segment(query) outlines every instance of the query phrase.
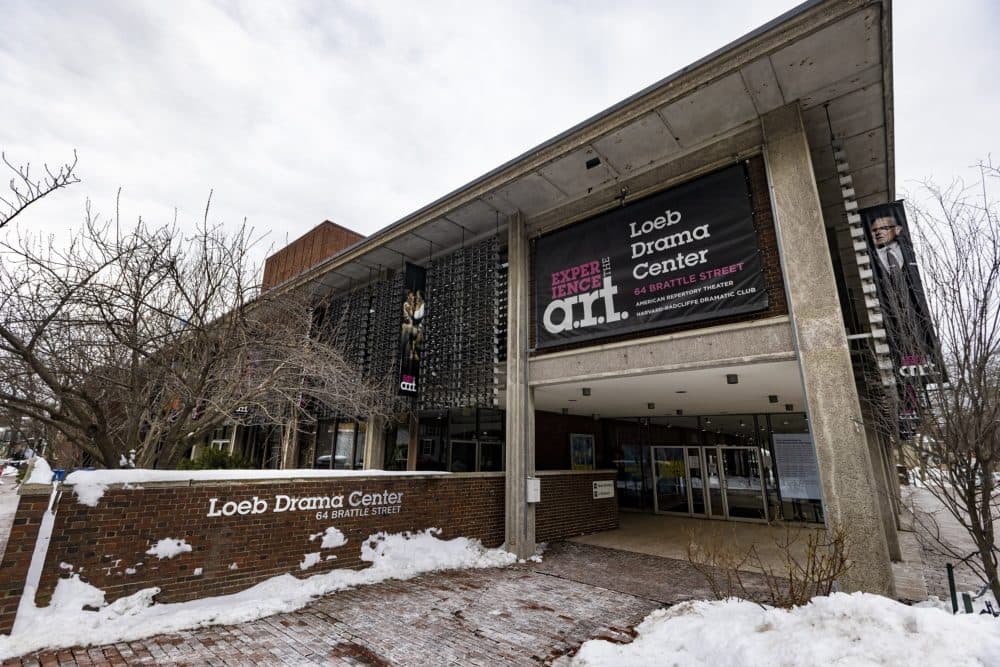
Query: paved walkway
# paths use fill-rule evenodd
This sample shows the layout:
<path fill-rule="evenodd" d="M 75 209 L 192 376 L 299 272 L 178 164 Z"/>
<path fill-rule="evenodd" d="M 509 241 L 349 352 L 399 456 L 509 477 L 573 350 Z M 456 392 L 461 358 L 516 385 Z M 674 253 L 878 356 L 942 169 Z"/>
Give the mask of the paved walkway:
<path fill-rule="evenodd" d="M 43 652 L 3 663 L 13 665 L 354 665 L 545 665 L 572 651 L 587 639 L 600 638 L 629 641 L 632 627 L 654 609 L 688 599 L 711 598 L 706 580 L 685 560 L 608 548 L 579 541 L 553 543 L 542 562 L 499 569 L 434 573 L 406 581 L 392 581 L 331 594 L 297 611 L 237 625 L 205 628 L 114 645 Z M 942 560 L 939 564 L 933 552 L 925 551 L 922 568 L 916 532 L 904 533 L 908 563 L 898 565 L 914 574 L 913 586 L 946 597 Z M 974 588 L 967 572 L 959 572 L 959 589 Z M 750 574 L 746 580 L 751 587 L 765 587 L 761 577 Z M 919 495 L 917 501 L 930 508 L 930 500 Z"/>
<path fill-rule="evenodd" d="M 984 585 L 969 566 L 958 561 L 975 552 L 976 548 L 970 536 L 954 517 L 925 489 L 909 487 L 904 490 L 904 501 L 912 511 L 915 533 L 922 549 L 924 572 L 928 593 L 950 601 L 950 595 L 946 571 L 947 562 L 955 566 L 956 587 L 959 592 L 968 591 L 977 593 Z"/>
<path fill-rule="evenodd" d="M 595 637 L 629 642 L 632 627 L 656 608 L 686 599 L 711 596 L 702 577 L 686 562 L 580 544 L 556 543 L 541 562 L 500 569 L 441 572 L 405 581 L 392 581 L 331 594 L 298 611 L 236 625 L 206 628 L 102 647 L 46 652 L 3 663 L 14 665 L 310 665 L 545 665 Z"/>

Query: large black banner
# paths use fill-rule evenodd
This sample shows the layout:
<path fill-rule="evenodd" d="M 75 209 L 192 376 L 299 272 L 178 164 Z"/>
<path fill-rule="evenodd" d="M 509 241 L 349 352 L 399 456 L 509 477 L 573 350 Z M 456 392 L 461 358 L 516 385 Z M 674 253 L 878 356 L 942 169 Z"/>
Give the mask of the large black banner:
<path fill-rule="evenodd" d="M 922 401 L 924 383 L 943 381 L 943 369 L 936 368 L 937 343 L 912 243 L 909 234 L 904 206 L 901 200 L 868 208 L 858 211 L 866 230 L 888 342 L 897 374 L 897 383 L 901 400 L 901 432 L 905 437 L 908 433 L 907 420 L 915 418 Z"/>
<path fill-rule="evenodd" d="M 423 322 L 426 314 L 425 293 L 426 269 L 406 262 L 403 283 L 403 301 L 400 333 L 398 395 L 417 396 L 419 389 L 420 361 L 423 353 Z"/>
<path fill-rule="evenodd" d="M 735 165 L 539 238 L 535 248 L 535 301 L 536 345 L 540 348 L 763 310 L 768 302 L 745 171 L 741 165 Z"/>

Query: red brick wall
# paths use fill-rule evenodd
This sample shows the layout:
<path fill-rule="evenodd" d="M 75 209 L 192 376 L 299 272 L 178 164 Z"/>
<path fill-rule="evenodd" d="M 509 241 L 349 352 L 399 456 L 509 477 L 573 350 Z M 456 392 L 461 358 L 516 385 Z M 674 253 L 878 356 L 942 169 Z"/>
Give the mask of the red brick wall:
<path fill-rule="evenodd" d="M 570 433 L 594 434 L 595 452 L 595 464 L 599 467 L 606 458 L 602 421 L 594 419 L 588 416 L 568 415 L 536 411 L 535 416 L 536 460 L 536 470 L 567 470 L 571 469 L 570 452 Z"/>
<path fill-rule="evenodd" d="M 541 473 L 541 502 L 535 507 L 536 540 L 541 542 L 618 528 L 617 492 L 613 498 L 593 500 L 593 481 L 616 479 L 615 471 L 596 471 L 591 472 L 562 473 L 554 475 Z"/>
<path fill-rule="evenodd" d="M 272 255 L 266 259 L 262 284 L 263 289 L 267 289 L 298 275 L 366 237 L 329 221 L 325 221 Z"/>
<path fill-rule="evenodd" d="M 38 494 L 24 495 L 20 497 L 13 524 L 3 558 L 0 562 L 0 634 L 9 634 L 12 628 L 35 546 L 41 520 L 48 505 L 50 493 L 46 490 Z"/>
<path fill-rule="evenodd" d="M 95 508 L 80 504 L 68 488 L 60 502 L 37 598 L 40 604 L 47 603 L 59 577 L 70 575 L 59 563 L 69 563 L 86 581 L 105 591 L 109 602 L 151 586 L 160 586 L 159 602 L 173 602 L 236 592 L 276 575 L 287 573 L 308 576 L 336 568 L 361 566 L 360 545 L 370 535 L 380 531 L 395 532 L 442 528 L 441 538 L 465 536 L 482 540 L 487 546 L 498 546 L 504 539 L 504 481 L 501 476 L 449 477 L 425 477 L 328 478 L 324 480 L 214 483 L 108 490 Z M 300 497 L 346 495 L 356 490 L 404 494 L 399 514 L 318 519 L 316 510 L 273 512 L 276 494 Z M 211 498 L 217 498 L 219 509 L 225 501 L 251 501 L 256 496 L 269 504 L 266 514 L 207 517 Z M 349 541 L 342 547 L 322 551 L 321 562 L 304 571 L 298 566 L 306 553 L 320 551 L 321 538 L 308 539 L 330 526 L 338 527 Z M 163 559 L 144 553 L 161 538 L 184 539 L 194 551 Z M 202 574 L 194 575 L 195 568 L 203 568 Z"/>
<path fill-rule="evenodd" d="M 344 477 L 304 480 L 270 480 L 151 484 L 131 488 L 109 487 L 95 508 L 80 504 L 68 485 L 57 504 L 55 522 L 35 602 L 47 605 L 59 579 L 76 572 L 87 582 L 105 591 L 108 602 L 153 586 L 161 587 L 157 602 L 175 602 L 237 592 L 278 574 L 308 576 L 338 568 L 366 566 L 360 559 L 360 546 L 370 534 L 442 528 L 441 538 L 464 536 L 479 539 L 487 546 L 498 547 L 504 540 L 504 475 L 484 475 Z M 616 500 L 592 500 L 592 480 L 614 478 L 614 472 L 589 473 L 559 473 L 542 477 L 542 502 L 536 509 L 539 537 L 543 541 L 617 527 Z M 0 632 L 10 632 L 35 542 L 39 521 L 49 499 L 47 495 L 23 495 L 2 567 Z M 347 495 L 355 491 L 403 493 L 399 513 L 356 517 L 317 517 L 317 513 L 334 510 L 273 511 L 277 494 L 297 497 Z M 208 517 L 212 497 L 218 510 L 228 501 L 253 503 L 254 495 L 268 503 L 266 513 Z M 164 560 L 145 552 L 163 538 L 183 539 L 193 550 Z M 308 540 L 333 525 L 349 540 L 344 546 L 322 551 L 320 538 Z M 321 552 L 321 561 L 304 572 L 299 566 L 306 553 Z"/>

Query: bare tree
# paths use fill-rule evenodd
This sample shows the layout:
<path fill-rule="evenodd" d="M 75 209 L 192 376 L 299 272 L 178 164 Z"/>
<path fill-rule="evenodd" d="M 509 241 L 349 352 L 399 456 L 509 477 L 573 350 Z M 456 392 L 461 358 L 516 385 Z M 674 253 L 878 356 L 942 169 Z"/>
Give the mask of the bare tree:
<path fill-rule="evenodd" d="M 0 153 L 0 159 L 12 174 L 8 185 L 10 193 L 7 197 L 0 197 L 0 229 L 5 226 L 31 204 L 54 191 L 80 181 L 75 173 L 77 158 L 75 151 L 73 161 L 62 165 L 54 171 L 45 163 L 42 168 L 43 175 L 39 177 L 33 175 L 30 163 L 23 165 L 16 165 L 10 162 L 5 153 Z"/>
<path fill-rule="evenodd" d="M 300 292 L 260 293 L 248 254 L 256 242 L 245 225 L 232 234 L 208 223 L 208 207 L 198 231 L 186 237 L 175 225 L 155 227 L 140 219 L 134 227 L 124 228 L 119 219 L 101 223 L 88 207 L 85 225 L 63 246 L 26 233 L 0 245 L 0 408 L 42 423 L 107 467 L 120 466 L 135 449 L 137 466 L 171 467 L 212 430 L 223 423 L 283 424 L 305 415 L 317 405 L 359 418 L 387 414 L 391 393 L 377 382 L 363 379 L 358 369 L 346 362 L 331 334 L 322 334 L 313 326 L 316 297 Z"/>
<path fill-rule="evenodd" d="M 971 187 L 957 181 L 946 187 L 923 183 L 917 204 L 910 202 L 910 229 L 920 262 L 929 312 L 925 318 L 894 312 L 891 302 L 888 306 L 888 320 L 895 333 L 901 355 L 933 362 L 933 366 L 913 366 L 928 374 L 910 376 L 888 411 L 912 434 L 908 443 L 927 464 L 926 487 L 954 520 L 964 528 L 975 545 L 975 553 L 959 553 L 959 547 L 942 538 L 937 543 L 952 558 L 964 560 L 1000 600 L 998 576 L 998 550 L 994 523 L 999 511 L 996 473 L 1000 468 L 1000 262 L 1000 210 L 993 195 L 1000 173 L 991 163 L 980 164 L 978 181 Z M 938 344 L 928 351 L 928 330 L 934 331 Z M 934 526 L 927 526 L 931 535 L 941 535 Z"/>

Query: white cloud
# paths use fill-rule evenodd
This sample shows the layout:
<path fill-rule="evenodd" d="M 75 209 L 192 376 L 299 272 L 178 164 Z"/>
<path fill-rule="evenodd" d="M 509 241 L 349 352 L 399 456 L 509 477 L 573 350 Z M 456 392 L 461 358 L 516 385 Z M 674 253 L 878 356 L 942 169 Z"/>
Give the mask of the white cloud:
<path fill-rule="evenodd" d="M 4 9 L 5 36 L 0 43 L 0 95 L 4 101 L 0 145 L 14 161 L 57 162 L 78 149 L 83 183 L 57 195 L 25 216 L 21 225 L 58 234 L 79 222 L 87 196 L 105 213 L 113 212 L 115 191 L 123 187 L 123 217 L 168 221 L 176 207 L 182 224 L 190 225 L 201 216 L 209 189 L 215 189 L 212 218 L 234 226 L 245 217 L 277 247 L 328 218 L 364 233 L 373 232 L 794 7 L 794 2 L 608 3 L 311 2 L 283 3 L 120 1 L 99 3 L 6 2 Z M 896 143 L 898 183 L 932 173 L 944 175 L 973 162 L 997 143 L 990 112 L 998 107 L 991 76 L 998 49 L 988 34 L 997 27 L 997 10 L 985 2 L 940 11 L 940 5 L 907 2 L 895 6 Z"/>

